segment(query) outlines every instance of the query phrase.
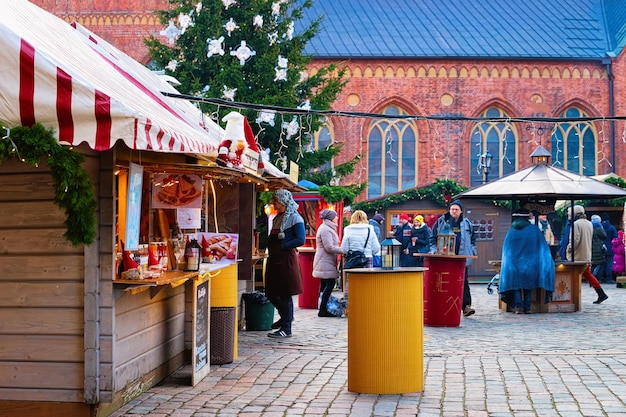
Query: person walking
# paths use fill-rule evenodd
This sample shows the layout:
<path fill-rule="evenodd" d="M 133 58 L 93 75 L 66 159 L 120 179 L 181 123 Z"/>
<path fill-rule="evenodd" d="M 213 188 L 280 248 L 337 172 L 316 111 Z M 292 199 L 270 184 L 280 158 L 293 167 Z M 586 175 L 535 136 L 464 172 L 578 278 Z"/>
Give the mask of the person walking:
<path fill-rule="evenodd" d="M 604 269 L 604 276 L 600 278 L 600 281 L 610 284 L 615 284 L 615 274 L 613 274 L 613 262 L 614 252 L 612 246 L 612 241 L 618 237 L 617 229 L 611 224 L 610 219 L 608 213 L 604 212 L 601 217 L 602 217 L 602 225 L 607 235 L 604 241 L 605 246 L 607 249 L 605 255 L 606 259 Z"/>
<path fill-rule="evenodd" d="M 568 248 L 571 232 L 571 215 L 569 207 L 567 213 L 567 218 L 564 225 L 562 230 L 561 235 L 559 242 L 559 259 L 564 261 L 568 259 L 567 252 L 567 246 Z"/>
<path fill-rule="evenodd" d="M 538 214 L 538 220 L 537 225 L 539 229 L 543 234 L 545 239 L 549 246 L 555 245 L 555 238 L 549 221 L 546 214 Z"/>
<path fill-rule="evenodd" d="M 531 314 L 532 291 L 543 288 L 546 292 L 544 303 L 550 302 L 554 291 L 555 279 L 555 267 L 549 246 L 542 231 L 536 227 L 528 227 L 532 224 L 529 220 L 530 212 L 526 209 L 518 209 L 512 215 L 512 224 L 504 239 L 502 251 L 502 259 L 499 283 L 499 291 L 501 299 L 510 307 L 515 314 Z"/>
<path fill-rule="evenodd" d="M 381 242 L 386 238 L 386 234 L 382 226 L 384 219 L 383 215 L 379 213 L 376 213 L 368 222 L 374 229 L 377 239 Z"/>
<path fill-rule="evenodd" d="M 612 269 L 613 273 L 617 276 L 623 275 L 626 271 L 626 248 L 624 240 L 624 233 L 622 230 L 618 230 L 618 235 L 612 242 L 612 247 L 614 255 Z"/>
<path fill-rule="evenodd" d="M 459 255 L 476 256 L 476 237 L 472 223 L 468 218 L 463 215 L 463 207 L 461 202 L 457 200 L 450 203 L 448 208 L 449 212 L 439 217 L 433 226 L 430 242 L 430 253 L 436 253 L 437 237 L 440 230 L 443 230 L 446 223 L 456 236 L 456 241 L 455 254 Z M 463 302 L 463 315 L 466 317 L 473 315 L 476 311 L 472 306 L 472 301 L 468 278 L 470 268 L 473 258 L 467 258 L 466 263 L 464 283 Z"/>
<path fill-rule="evenodd" d="M 386 238 L 384 228 L 383 230 L 382 225 L 384 218 L 380 213 L 376 213 L 368 222 L 374 229 L 377 238 L 380 244 Z M 373 254 L 373 267 L 381 267 L 381 257 L 380 253 L 376 254 Z"/>
<path fill-rule="evenodd" d="M 345 254 L 350 250 L 355 251 L 362 251 L 368 259 L 368 267 L 373 267 L 373 255 L 380 253 L 380 244 L 371 225 L 369 225 L 367 216 L 365 212 L 361 210 L 355 210 L 351 217 L 350 223 L 343 231 L 343 236 L 341 244 L 341 248 Z"/>
<path fill-rule="evenodd" d="M 292 297 L 303 292 L 302 277 L 296 248 L 305 244 L 305 233 L 304 220 L 297 211 L 298 205 L 294 200 L 290 191 L 283 189 L 278 189 L 273 193 L 272 204 L 278 213 L 273 220 L 267 243 L 268 257 L 266 262 L 265 287 L 266 296 L 275 307 L 280 317 L 272 326 L 277 331 L 267 334 L 272 338 L 287 338 L 292 336 L 292 327 L 294 306 Z"/>
<path fill-rule="evenodd" d="M 402 267 L 406 267 L 410 266 L 411 259 L 409 253 L 408 247 L 411 241 L 412 227 L 409 221 L 409 216 L 405 213 L 401 213 L 399 217 L 399 224 L 395 227 L 394 232 L 394 238 L 403 245 L 401 246 L 400 265 Z"/>
<path fill-rule="evenodd" d="M 591 269 L 594 276 L 601 282 L 602 282 L 605 275 L 604 266 L 605 266 L 606 258 L 605 254 L 607 249 L 604 245 L 604 241 L 606 237 L 606 233 L 602 225 L 600 216 L 596 215 L 591 215 L 591 222 L 593 227 L 592 246 Z"/>
<path fill-rule="evenodd" d="M 410 266 L 422 267 L 424 263 L 423 257 L 415 255 L 418 254 L 428 253 L 430 249 L 430 242 L 431 230 L 425 222 L 423 216 L 416 214 L 413 220 L 413 225 L 411 237 L 411 241 L 408 248 L 409 248 Z"/>
<path fill-rule="evenodd" d="M 338 261 L 337 256 L 344 253 L 340 246 L 338 234 L 338 217 L 336 211 L 329 209 L 323 209 L 319 214 L 322 223 L 319 227 L 316 234 L 316 249 L 313 262 L 313 266 L 312 277 L 320 279 L 320 289 L 321 297 L 318 312 L 318 317 L 337 317 L 327 311 L 327 307 L 328 301 L 335 286 L 338 275 Z"/>
<path fill-rule="evenodd" d="M 574 241 L 569 243 L 567 247 L 567 259 L 570 261 L 585 261 L 589 264 L 583 273 L 583 277 L 594 289 L 598 296 L 597 300 L 592 303 L 599 304 L 609 298 L 602 288 L 600 283 L 590 270 L 590 264 L 592 256 L 593 225 L 586 217 L 584 207 L 576 204 L 573 208 L 573 213 L 570 217 L 571 208 L 568 208 L 568 215 L 572 220 L 571 226 L 574 230 Z"/>

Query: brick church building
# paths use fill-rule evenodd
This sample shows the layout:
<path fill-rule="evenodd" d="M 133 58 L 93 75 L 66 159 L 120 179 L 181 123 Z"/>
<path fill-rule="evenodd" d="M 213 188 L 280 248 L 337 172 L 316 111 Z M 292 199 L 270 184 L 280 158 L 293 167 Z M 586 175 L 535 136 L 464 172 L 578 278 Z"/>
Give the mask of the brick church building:
<path fill-rule="evenodd" d="M 450 178 L 470 187 L 482 183 L 485 178 L 481 155 L 494 155 L 487 178 L 492 180 L 530 165 L 530 153 L 540 144 L 551 152 L 554 165 L 586 175 L 626 174 L 626 127 L 622 119 L 613 123 L 608 118 L 626 114 L 626 68 L 623 51 L 626 40 L 626 12 L 617 0 L 533 0 L 521 3 L 491 2 L 480 8 L 467 1 L 440 2 L 436 0 L 407 1 L 402 9 L 388 7 L 382 2 L 372 2 L 316 0 L 303 19 L 304 23 L 324 14 L 321 31 L 306 48 L 314 57 L 311 70 L 331 62 L 341 62 L 348 67 L 349 82 L 333 106 L 333 110 L 362 113 L 364 117 L 330 116 L 326 128 L 314 135 L 319 148 L 333 141 L 344 145 L 338 163 L 362 154 L 360 165 L 348 182 L 368 181 L 366 200 L 431 183 L 438 178 Z M 142 39 L 163 29 L 152 10 L 169 7 L 165 0 L 113 0 L 104 2 L 32 0 L 68 22 L 77 21 L 144 64 L 150 60 Z M 566 122 L 544 122 L 543 118 L 564 118 Z M 393 117 L 413 114 L 414 118 Z"/>

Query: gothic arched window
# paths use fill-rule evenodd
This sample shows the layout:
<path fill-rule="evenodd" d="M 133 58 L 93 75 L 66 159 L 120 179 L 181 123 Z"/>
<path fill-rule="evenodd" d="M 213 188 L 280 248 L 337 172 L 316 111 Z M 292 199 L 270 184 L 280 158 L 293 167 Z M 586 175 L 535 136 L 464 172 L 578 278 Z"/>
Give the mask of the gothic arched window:
<path fill-rule="evenodd" d="M 315 150 L 325 149 L 334 143 L 334 131 L 331 123 L 328 119 L 324 118 L 321 120 L 322 124 L 321 127 L 313 134 L 313 138 L 312 145 Z M 333 161 L 328 161 L 323 165 L 319 167 L 319 170 L 331 169 L 333 165 Z"/>
<path fill-rule="evenodd" d="M 562 122 L 557 124 L 551 140 L 552 164 L 570 171 L 587 176 L 592 176 L 596 174 L 597 135 L 594 127 L 591 122 Z M 574 118 L 589 117 L 586 113 L 579 109 L 574 107 L 570 107 L 561 114 L 560 117 L 567 118 Z"/>
<path fill-rule="evenodd" d="M 470 182 L 471 186 L 482 184 L 485 177 L 481 157 L 484 154 L 488 151 L 492 156 L 491 164 L 487 178 L 489 181 L 509 174 L 515 172 L 517 163 L 517 135 L 513 125 L 502 121 L 482 121 L 474 124 L 471 134 L 470 165 Z M 504 111 L 496 107 L 491 107 L 481 113 L 479 117 L 500 119 L 509 117 Z"/>
<path fill-rule="evenodd" d="M 372 198 L 401 191 L 406 189 L 413 188 L 417 185 L 417 131 L 415 125 L 409 120 L 389 118 L 390 119 L 379 119 L 371 126 L 368 137 L 368 151 L 367 155 L 368 169 L 368 186 L 367 197 Z M 382 113 L 388 115 L 402 115 L 406 114 L 403 110 L 395 106 L 388 106 Z"/>

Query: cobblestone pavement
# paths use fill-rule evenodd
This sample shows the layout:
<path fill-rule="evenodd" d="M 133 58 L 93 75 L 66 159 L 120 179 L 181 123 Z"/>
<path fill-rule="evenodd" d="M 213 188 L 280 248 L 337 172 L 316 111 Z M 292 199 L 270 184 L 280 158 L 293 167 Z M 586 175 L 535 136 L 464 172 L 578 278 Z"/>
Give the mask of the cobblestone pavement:
<path fill-rule="evenodd" d="M 318 318 L 316 310 L 296 309 L 292 339 L 274 340 L 267 337 L 267 332 L 239 332 L 238 359 L 229 365 L 211 365 L 210 375 L 194 387 L 190 387 L 188 369 L 184 368 L 159 385 L 142 394 L 116 412 L 114 417 L 150 416 L 154 417 L 205 416 L 465 416 L 473 417 L 538 416 L 626 416 L 626 288 L 604 285 L 609 299 L 600 305 L 593 305 L 596 293 L 584 283 L 582 312 L 575 313 L 516 315 L 500 311 L 497 306 L 498 294 L 487 295 L 486 284 L 471 284 L 473 303 L 477 313 L 463 320 L 458 328 L 424 327 L 424 392 L 397 395 L 356 394 L 347 390 L 347 318 Z"/>

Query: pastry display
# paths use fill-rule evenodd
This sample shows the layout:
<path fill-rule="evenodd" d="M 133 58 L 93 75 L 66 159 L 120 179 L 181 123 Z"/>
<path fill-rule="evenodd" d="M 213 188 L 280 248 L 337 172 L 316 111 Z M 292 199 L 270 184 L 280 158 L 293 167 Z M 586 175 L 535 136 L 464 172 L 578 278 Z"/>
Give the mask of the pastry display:
<path fill-rule="evenodd" d="M 208 263 L 214 263 L 224 259 L 235 261 L 237 254 L 237 235 L 229 234 L 203 234 L 202 239 L 202 252 L 203 262 Z"/>
<path fill-rule="evenodd" d="M 158 191 L 155 196 L 156 200 L 165 205 L 177 207 L 178 206 L 184 206 L 192 202 L 201 196 L 201 189 L 197 188 L 194 180 L 189 176 L 185 174 L 169 174 L 162 178 L 158 187 Z"/>

